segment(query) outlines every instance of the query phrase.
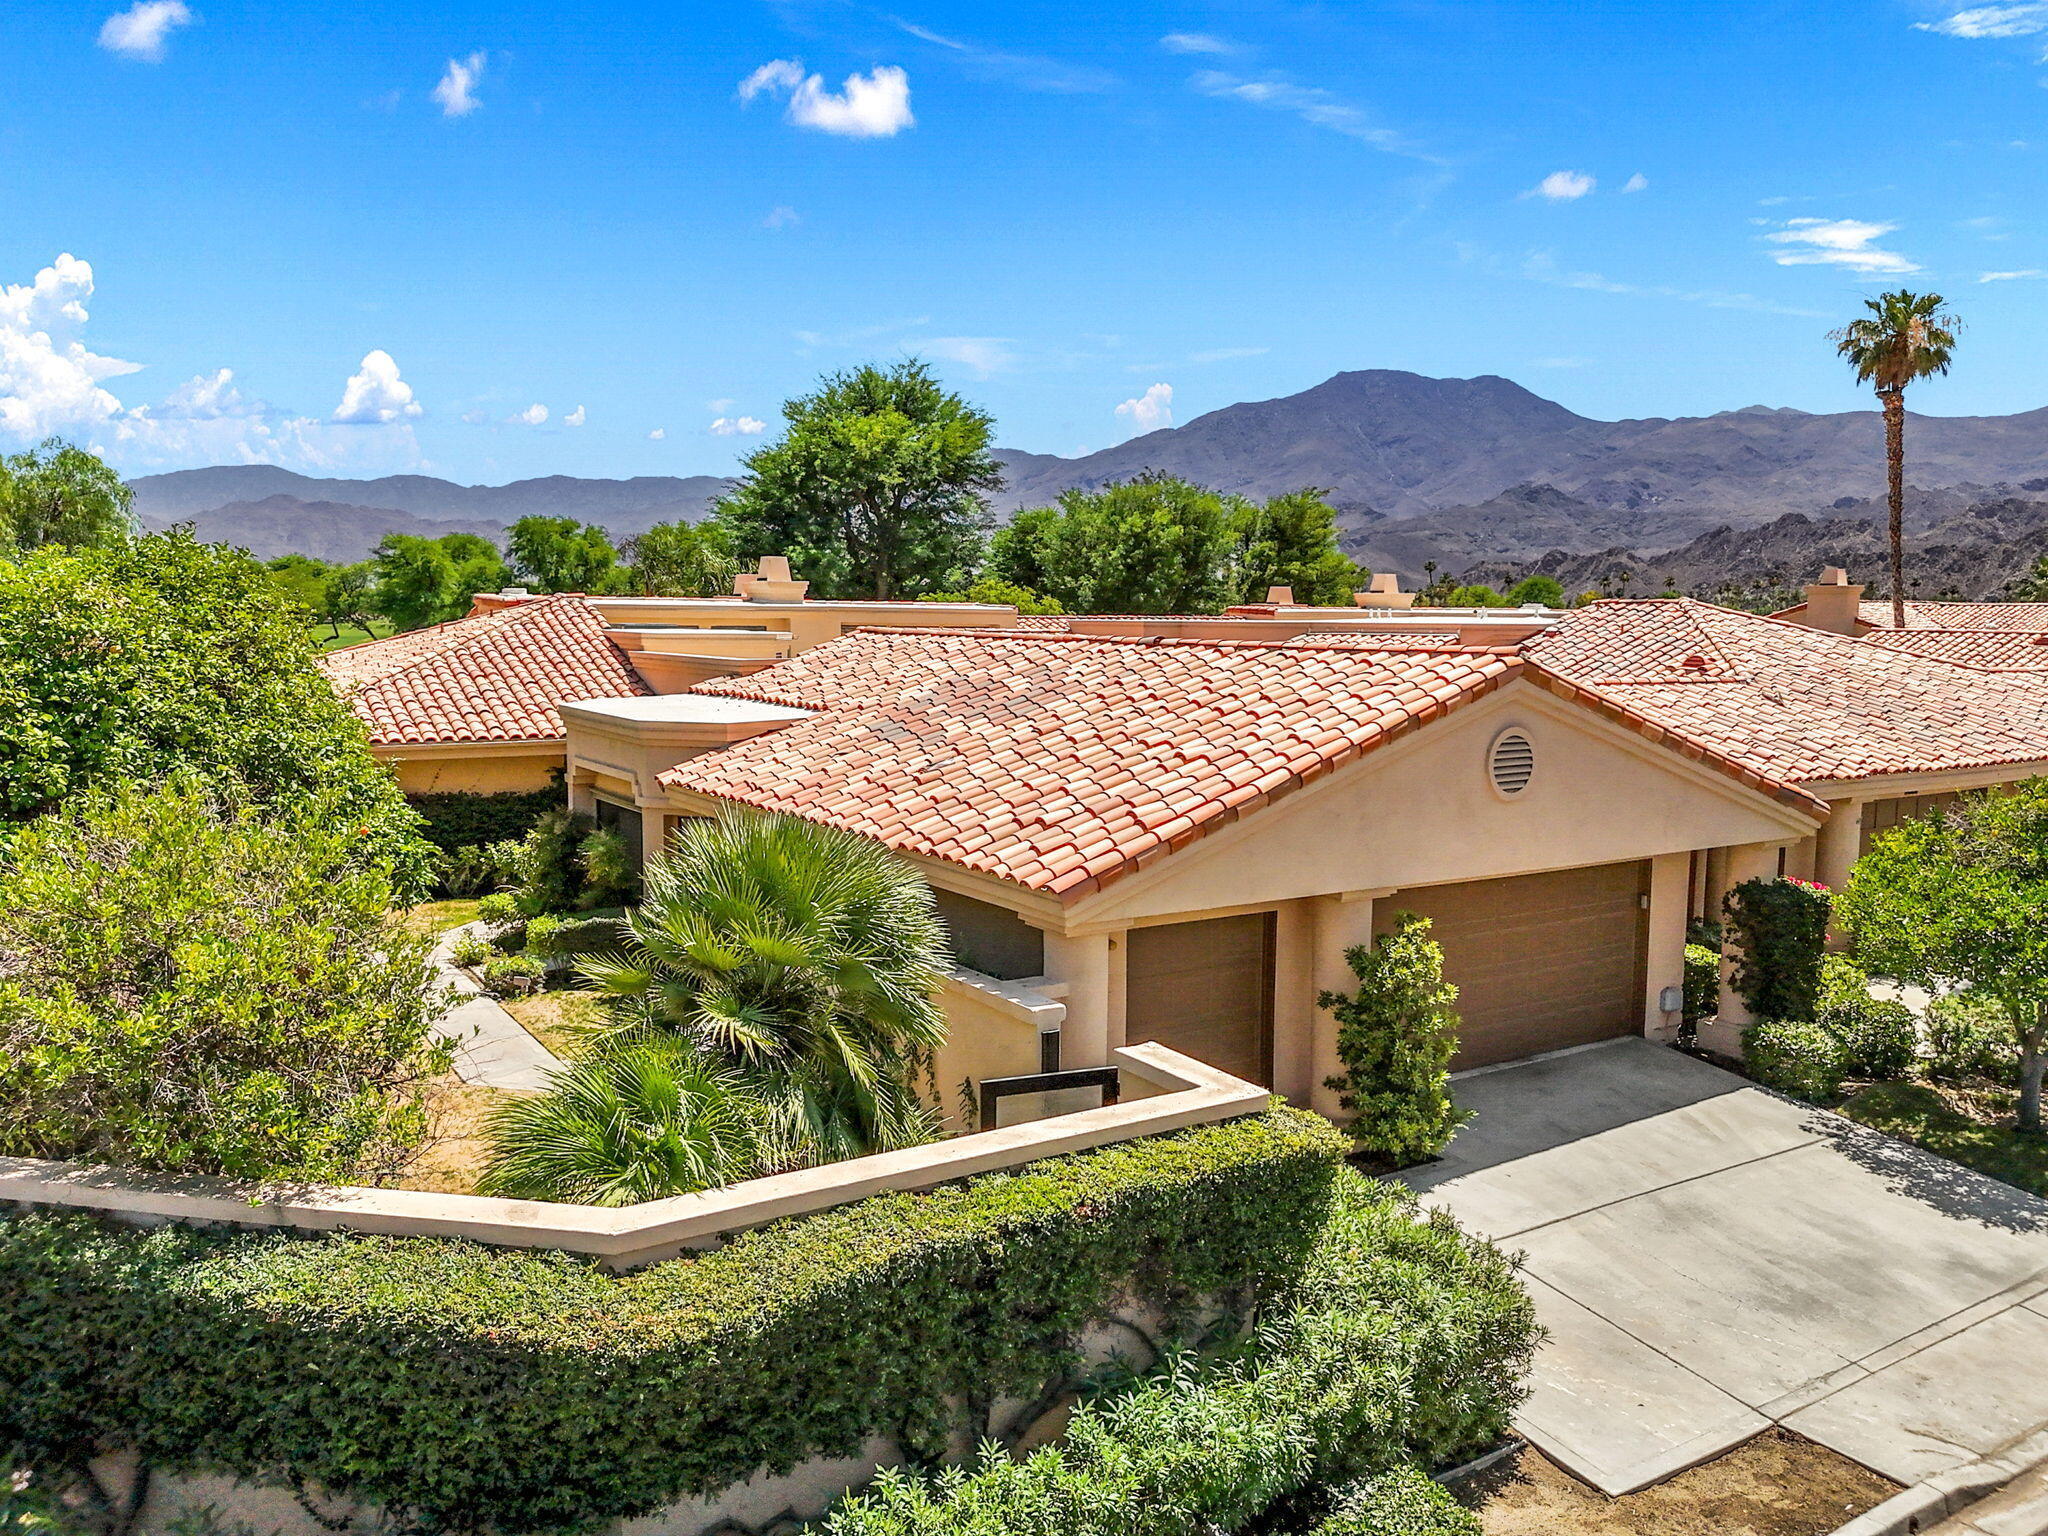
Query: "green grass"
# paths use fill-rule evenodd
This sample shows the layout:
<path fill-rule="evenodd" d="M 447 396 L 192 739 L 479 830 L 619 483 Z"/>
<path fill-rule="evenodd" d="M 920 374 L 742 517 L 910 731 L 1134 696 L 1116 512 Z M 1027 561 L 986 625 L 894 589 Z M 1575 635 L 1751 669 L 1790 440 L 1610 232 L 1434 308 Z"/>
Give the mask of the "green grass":
<path fill-rule="evenodd" d="M 316 647 L 324 651 L 361 643 L 371 639 L 383 638 L 395 632 L 389 620 L 380 619 L 373 620 L 370 629 L 349 625 L 339 626 L 338 635 L 334 626 L 316 623 L 310 627 Z"/>
<path fill-rule="evenodd" d="M 476 898 L 427 901 L 405 911 L 404 922 L 409 931 L 427 937 L 436 937 L 476 919 L 478 902 Z"/>
<path fill-rule="evenodd" d="M 1856 1091 L 1838 1109 L 1848 1117 L 2032 1193 L 2048 1197 L 2048 1136 L 2020 1132 L 2014 1124 L 2017 1093 L 1996 1087 L 1938 1088 L 1925 1083 L 1876 1083 Z"/>

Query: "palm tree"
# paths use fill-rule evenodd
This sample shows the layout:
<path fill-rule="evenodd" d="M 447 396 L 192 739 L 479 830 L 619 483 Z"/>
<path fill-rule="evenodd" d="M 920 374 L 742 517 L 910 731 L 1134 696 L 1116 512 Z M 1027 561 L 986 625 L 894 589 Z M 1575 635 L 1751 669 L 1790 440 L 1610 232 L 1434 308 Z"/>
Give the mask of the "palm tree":
<path fill-rule="evenodd" d="M 1906 623 L 1903 545 L 1904 391 L 1913 380 L 1948 372 L 1961 321 L 1941 308 L 1946 301 L 1939 294 L 1914 294 L 1902 289 L 1865 302 L 1871 314 L 1829 334 L 1839 353 L 1855 370 L 1858 382 L 1873 384 L 1884 413 L 1888 461 L 1890 580 L 1894 627 L 1903 629 Z"/>
<path fill-rule="evenodd" d="M 946 1031 L 934 994 L 950 962 L 930 891 L 907 864 L 873 841 L 795 818 L 733 811 L 687 823 L 645 873 L 642 903 L 623 920 L 624 955 L 586 958 L 581 974 L 615 1004 L 615 1037 L 678 1039 L 732 1071 L 769 1107 L 774 1136 L 818 1162 L 924 1142 L 936 1132 L 936 1117 L 916 1092 Z"/>

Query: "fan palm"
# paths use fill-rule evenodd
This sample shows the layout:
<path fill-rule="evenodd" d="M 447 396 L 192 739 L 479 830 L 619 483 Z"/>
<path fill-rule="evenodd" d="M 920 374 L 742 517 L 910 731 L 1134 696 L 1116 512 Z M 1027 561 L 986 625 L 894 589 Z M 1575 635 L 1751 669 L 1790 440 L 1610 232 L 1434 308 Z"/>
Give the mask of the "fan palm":
<path fill-rule="evenodd" d="M 923 1142 L 935 1132 L 934 1116 L 915 1091 L 946 1031 L 934 995 L 949 960 L 929 889 L 905 863 L 870 840 L 794 818 L 735 811 L 687 823 L 646 871 L 642 903 L 622 921 L 625 954 L 586 959 L 583 978 L 615 1002 L 623 1035 L 679 1038 L 735 1071 L 770 1108 L 777 1135 L 824 1161 Z"/>
<path fill-rule="evenodd" d="M 1829 334 L 1839 353 L 1855 371 L 1858 381 L 1874 385 L 1885 420 L 1888 468 L 1890 577 L 1894 627 L 1905 628 L 1903 530 L 1904 440 L 1904 391 L 1915 380 L 1949 371 L 1960 321 L 1942 309 L 1945 301 L 1939 294 L 1914 294 L 1902 289 L 1864 302 L 1871 314 Z"/>
<path fill-rule="evenodd" d="M 588 1056 L 555 1073 L 547 1090 L 536 1096 L 510 1099 L 493 1113 L 485 1128 L 491 1156 L 476 1188 L 485 1195 L 619 1206 L 717 1187 L 764 1172 L 790 1159 L 775 1143 L 760 1106 L 733 1072 L 673 1042 L 650 1041 Z"/>

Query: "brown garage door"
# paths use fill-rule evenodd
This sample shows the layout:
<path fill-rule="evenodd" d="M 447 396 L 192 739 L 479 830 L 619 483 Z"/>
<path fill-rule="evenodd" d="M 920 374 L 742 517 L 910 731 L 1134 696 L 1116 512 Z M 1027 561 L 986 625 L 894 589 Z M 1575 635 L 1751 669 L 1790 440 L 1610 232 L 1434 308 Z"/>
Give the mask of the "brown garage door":
<path fill-rule="evenodd" d="M 1126 1039 L 1131 1042 L 1153 1040 L 1254 1083 L 1271 1082 L 1272 914 L 1266 913 L 1140 928 L 1129 932 L 1126 960 Z"/>
<path fill-rule="evenodd" d="M 1520 877 L 1400 891 L 1376 904 L 1376 928 L 1390 928 L 1395 912 L 1412 911 L 1433 919 L 1432 935 L 1444 950 L 1446 977 L 1461 989 L 1457 1005 L 1463 1024 L 1455 1071 L 1638 1032 L 1640 1027 L 1646 864 L 1624 863 Z"/>

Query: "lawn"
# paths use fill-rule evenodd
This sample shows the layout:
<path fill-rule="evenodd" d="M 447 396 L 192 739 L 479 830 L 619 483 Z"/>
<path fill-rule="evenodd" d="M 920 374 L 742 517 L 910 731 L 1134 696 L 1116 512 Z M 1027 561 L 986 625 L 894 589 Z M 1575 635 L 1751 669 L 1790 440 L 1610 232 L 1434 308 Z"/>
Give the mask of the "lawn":
<path fill-rule="evenodd" d="M 352 625 L 333 626 L 316 623 L 310 629 L 316 648 L 325 651 L 357 644 L 388 636 L 394 632 L 394 627 L 387 619 L 374 619 L 368 629 Z"/>
<path fill-rule="evenodd" d="M 582 1054 L 587 1045 L 587 1032 L 603 1022 L 602 1003 L 594 993 L 576 990 L 553 990 L 502 1000 L 506 1010 L 553 1053 L 566 1060 Z"/>
<path fill-rule="evenodd" d="M 476 920 L 478 902 L 476 898 L 462 898 L 421 903 L 408 909 L 403 916 L 403 922 L 408 931 L 425 937 L 436 938 L 452 929 Z"/>
<path fill-rule="evenodd" d="M 1857 1090 L 1838 1108 L 1843 1115 L 2037 1195 L 2048 1196 L 2048 1137 L 2020 1132 L 2014 1124 L 2016 1091 L 1989 1086 L 1945 1087 L 1926 1084 L 1894 1082 L 1873 1084 Z"/>

